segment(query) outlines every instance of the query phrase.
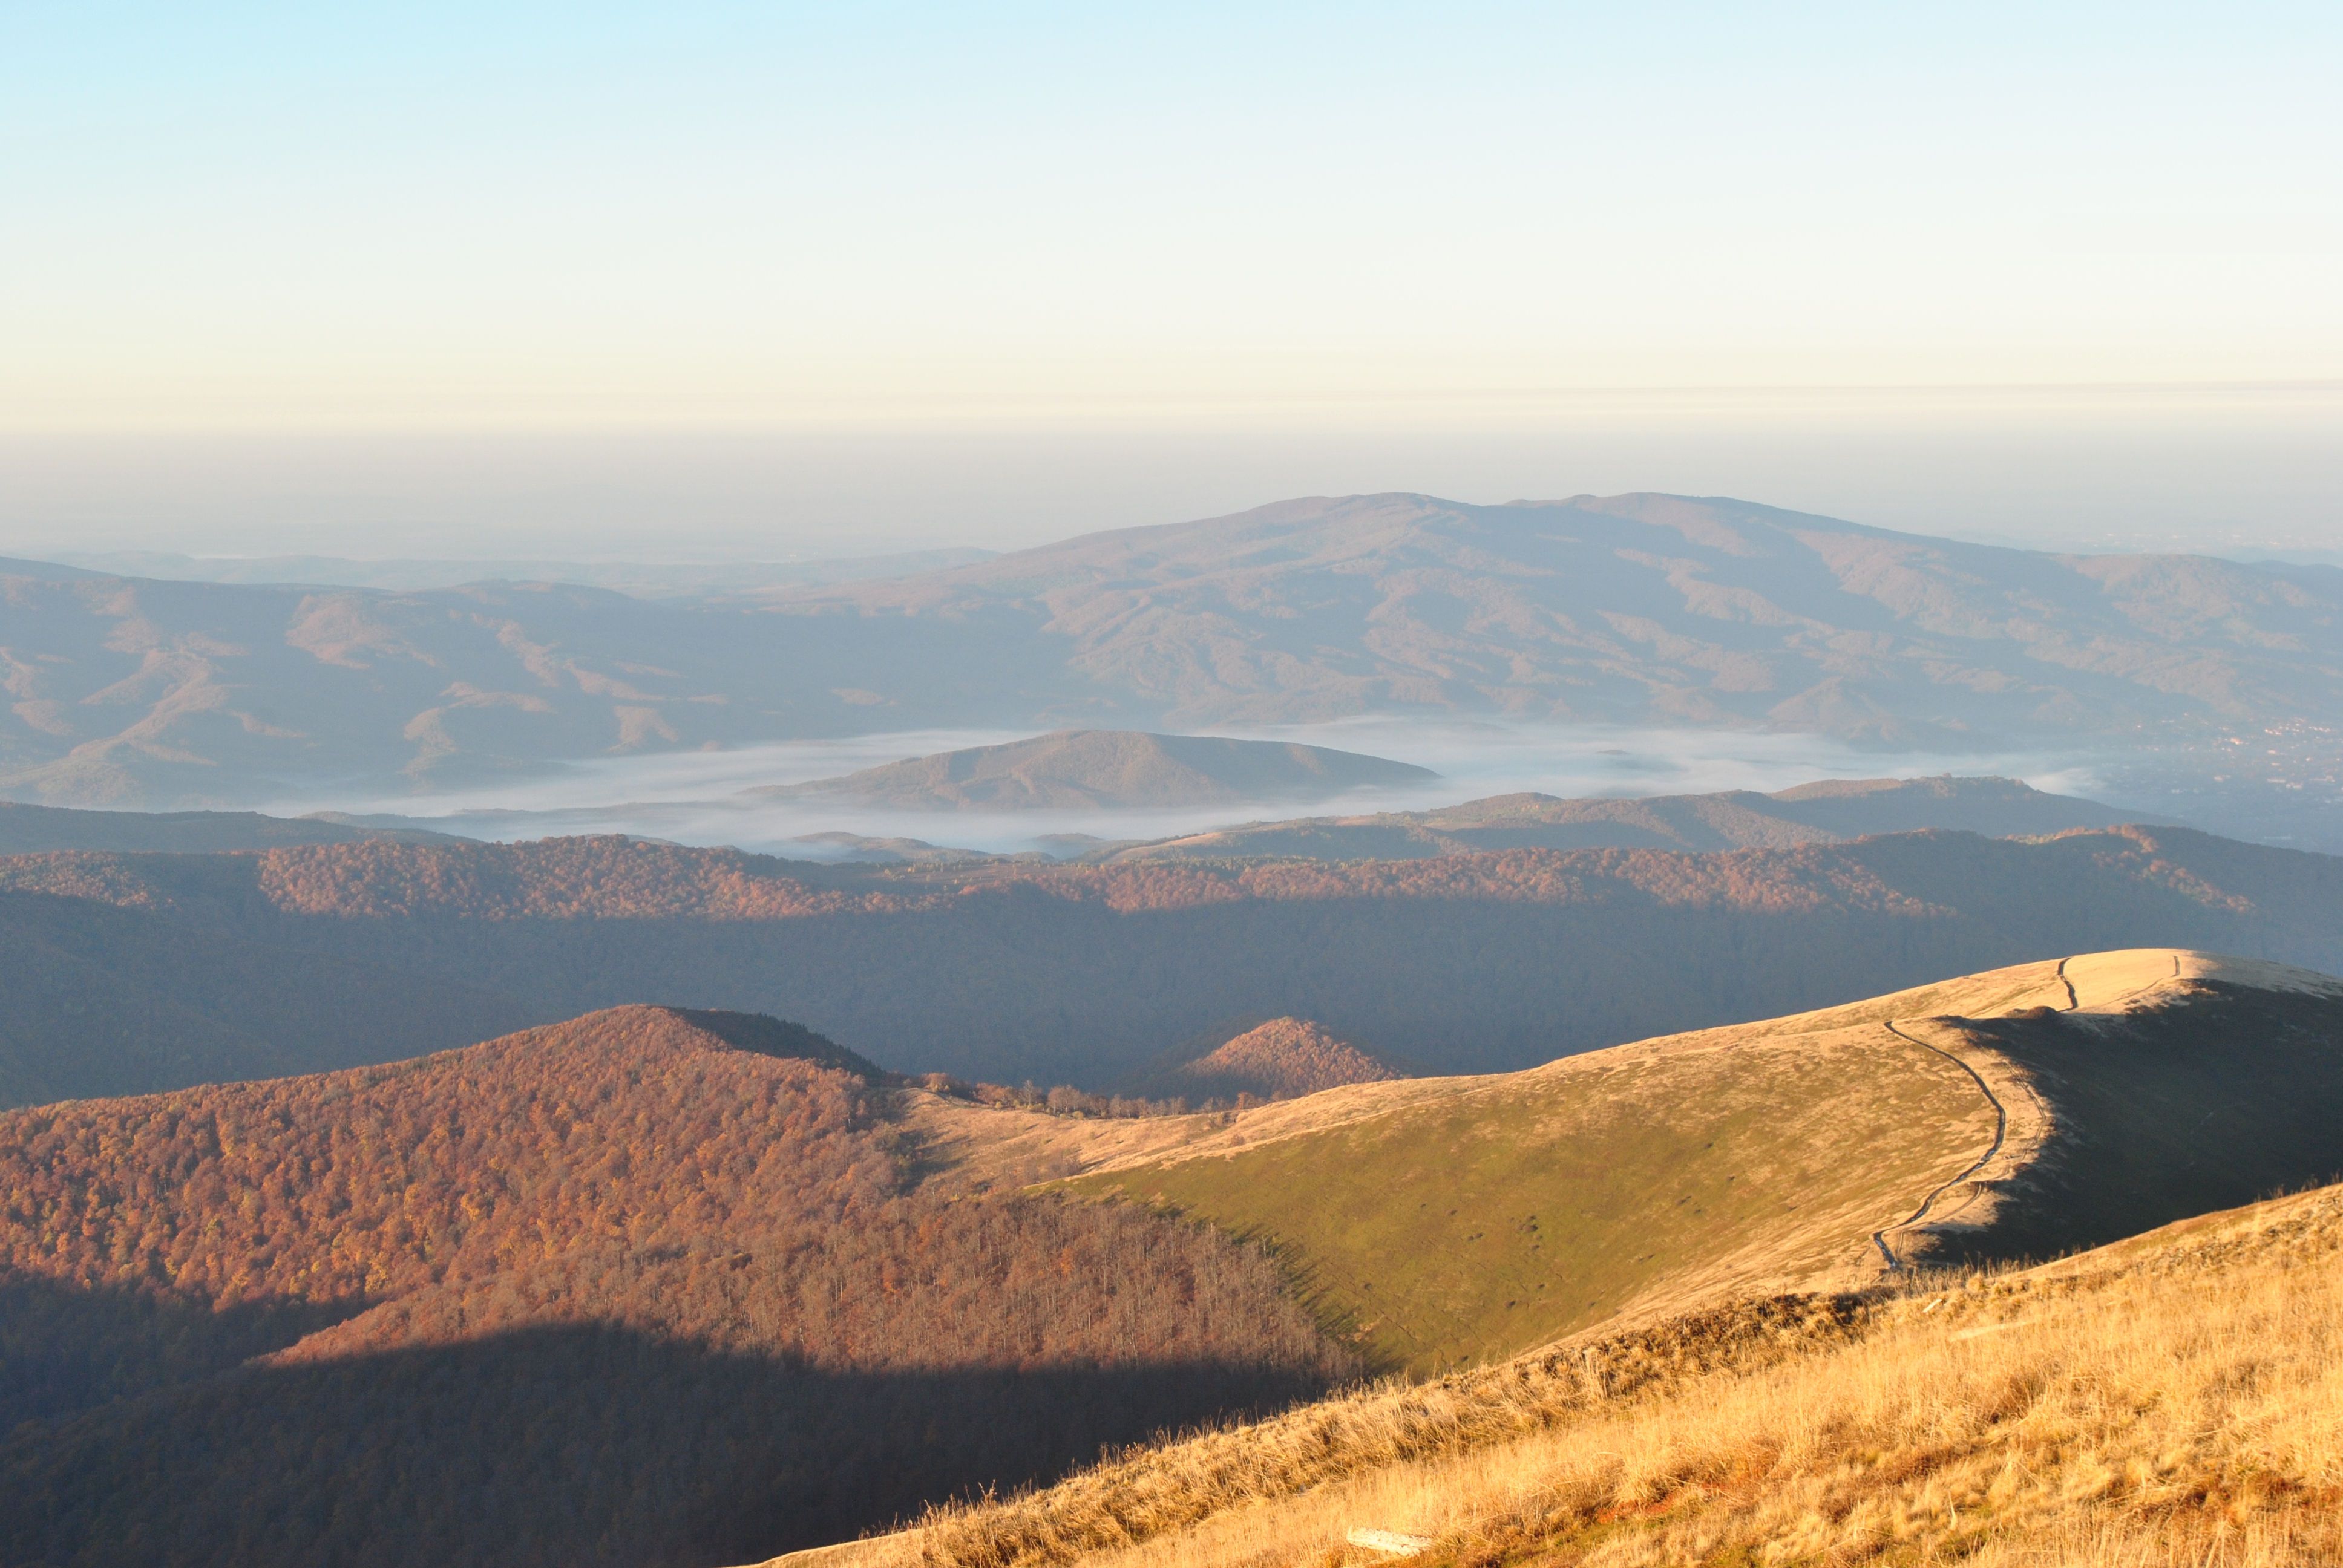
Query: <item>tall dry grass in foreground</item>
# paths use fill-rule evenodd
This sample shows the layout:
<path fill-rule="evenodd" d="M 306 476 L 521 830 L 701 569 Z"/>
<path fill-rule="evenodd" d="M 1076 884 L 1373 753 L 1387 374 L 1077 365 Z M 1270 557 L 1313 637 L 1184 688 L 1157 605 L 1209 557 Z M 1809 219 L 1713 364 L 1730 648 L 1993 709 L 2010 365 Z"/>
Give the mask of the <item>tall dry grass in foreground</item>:
<path fill-rule="evenodd" d="M 1698 1319 L 1655 1338 L 1640 1375 L 1614 1340 L 1607 1399 L 1574 1375 L 1576 1349 L 1416 1391 L 1383 1390 L 1122 1459 L 1023 1500 L 938 1514 L 904 1543 L 931 1563 L 997 1568 L 1081 1560 L 1127 1568 L 1376 1562 L 1378 1554 L 1343 1544 L 1347 1531 L 1363 1525 L 1435 1537 L 1431 1563 L 1627 1565 L 1957 1561 L 1989 1568 L 2064 1564 L 2268 1564 L 2343 1562 L 2343 1189 L 2328 1189 L 2068 1262 L 1810 1318 L 1777 1304 L 1768 1321 L 1707 1314 L 1724 1339 L 1704 1348 Z"/>

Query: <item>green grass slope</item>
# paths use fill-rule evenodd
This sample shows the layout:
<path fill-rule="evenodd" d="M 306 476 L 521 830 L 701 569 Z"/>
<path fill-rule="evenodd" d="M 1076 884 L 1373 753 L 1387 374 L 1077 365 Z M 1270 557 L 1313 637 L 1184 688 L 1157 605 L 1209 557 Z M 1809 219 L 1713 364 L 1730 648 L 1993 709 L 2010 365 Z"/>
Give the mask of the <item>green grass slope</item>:
<path fill-rule="evenodd" d="M 1321 1315 L 1378 1364 L 1419 1374 L 1511 1353 L 1605 1322 L 1760 1289 L 1842 1288 L 1926 1256 L 2046 1256 L 2323 1177 L 2343 1163 L 2343 985 L 2269 966 L 2219 966 L 2158 952 L 2153 975 L 2117 964 L 2071 983 L 2058 962 L 2022 966 L 1811 1014 L 1614 1048 L 1518 1074 L 1341 1090 L 1242 1118 L 1229 1131 L 1109 1165 L 1069 1181 L 1076 1192 L 1131 1200 L 1209 1221 L 1275 1245 Z"/>

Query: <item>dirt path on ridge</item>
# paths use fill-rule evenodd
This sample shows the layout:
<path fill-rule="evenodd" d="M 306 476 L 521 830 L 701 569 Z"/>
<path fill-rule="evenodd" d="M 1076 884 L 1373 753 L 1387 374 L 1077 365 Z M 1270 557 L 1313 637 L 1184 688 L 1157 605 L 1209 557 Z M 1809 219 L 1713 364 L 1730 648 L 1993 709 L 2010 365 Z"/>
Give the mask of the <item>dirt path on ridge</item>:
<path fill-rule="evenodd" d="M 1905 1030 L 1892 1020 L 1884 1020 L 1882 1026 L 1894 1035 L 1953 1062 L 1972 1079 L 1996 1113 L 1996 1130 L 1990 1145 L 1984 1154 L 1958 1174 L 1929 1191 L 1908 1219 L 1872 1233 L 1872 1239 L 1891 1271 L 1905 1267 L 1885 1239 L 1888 1233 L 1911 1228 L 1925 1220 L 1943 1193 L 1971 1180 L 2001 1152 L 2007 1136 L 2009 1119 L 2007 1110 L 1981 1073 L 1967 1061 Z"/>

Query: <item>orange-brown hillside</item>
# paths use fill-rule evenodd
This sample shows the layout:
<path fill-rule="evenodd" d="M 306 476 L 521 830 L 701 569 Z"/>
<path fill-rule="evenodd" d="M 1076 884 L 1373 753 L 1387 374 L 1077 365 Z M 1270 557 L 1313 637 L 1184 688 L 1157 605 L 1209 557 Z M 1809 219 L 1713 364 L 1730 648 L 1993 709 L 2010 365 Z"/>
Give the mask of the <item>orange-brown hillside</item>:
<path fill-rule="evenodd" d="M 32 1109 L 0 1117 L 0 1532 L 18 1562 L 721 1563 L 844 1535 L 961 1490 L 1034 1480 L 1155 1430 L 1304 1395 L 1347 1372 L 1263 1258 L 1204 1231 L 1124 1211 L 1032 1199 L 958 1202 L 920 1196 L 889 1121 L 892 1106 L 830 1041 L 772 1020 L 631 1006 L 388 1067 Z"/>
<path fill-rule="evenodd" d="M 1263 1099 L 1291 1098 L 1345 1085 L 1391 1081 L 1407 1076 L 1312 1020 L 1287 1017 L 1271 1020 L 1235 1037 L 1211 1052 L 1182 1067 L 1168 1078 L 1187 1086 L 1190 1094 L 1226 1099 L 1246 1094 Z"/>

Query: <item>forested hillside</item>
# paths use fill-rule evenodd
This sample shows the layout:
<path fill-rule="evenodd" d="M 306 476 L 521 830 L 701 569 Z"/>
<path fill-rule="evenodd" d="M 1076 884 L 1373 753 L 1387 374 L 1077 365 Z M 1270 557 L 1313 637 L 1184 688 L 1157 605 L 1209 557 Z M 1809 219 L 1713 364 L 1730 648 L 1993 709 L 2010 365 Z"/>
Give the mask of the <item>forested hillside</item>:
<path fill-rule="evenodd" d="M 508 845 L 352 844 L 211 857 L 59 855 L 0 860 L 0 889 L 35 890 L 132 907 L 164 921 L 138 930 L 189 930 L 459 983 L 498 994 L 525 1020 L 550 1020 L 632 1000 L 739 1009 L 798 1018 L 892 1070 L 1110 1090 L 1136 1087 L 1183 1045 L 1198 1052 L 1268 1017 L 1300 1016 L 1435 1072 L 1513 1069 L 1629 1039 L 1800 1010 L 2077 948 L 2183 946 L 2343 970 L 2343 859 L 2239 844 L 2186 829 L 2127 828 L 2026 842 L 1929 831 L 1830 845 L 1699 854 L 1651 850 L 1519 850 L 1353 864 L 1261 860 L 1090 866 L 830 867 L 605 837 Z"/>
<path fill-rule="evenodd" d="M 1216 1236 L 1131 1212 L 1032 1200 L 947 1201 L 913 1193 L 877 1099 L 861 1077 L 788 1053 L 834 1047 L 772 1023 L 631 1007 L 392 1067 L 17 1111 L 0 1118 L 0 1530 L 10 1563 L 726 1563 L 848 1534 L 950 1493 L 1039 1478 L 1154 1430 L 1313 1392 L 1347 1372 L 1262 1258 Z"/>
<path fill-rule="evenodd" d="M 1241 1095 L 1264 1100 L 1292 1098 L 1349 1084 L 1385 1081 L 1409 1076 L 1351 1041 L 1341 1040 L 1312 1020 L 1287 1017 L 1270 1020 L 1236 1036 L 1206 1053 L 1169 1070 L 1145 1085 L 1150 1093 L 1189 1098 L 1202 1101 L 1234 1099 Z"/>

